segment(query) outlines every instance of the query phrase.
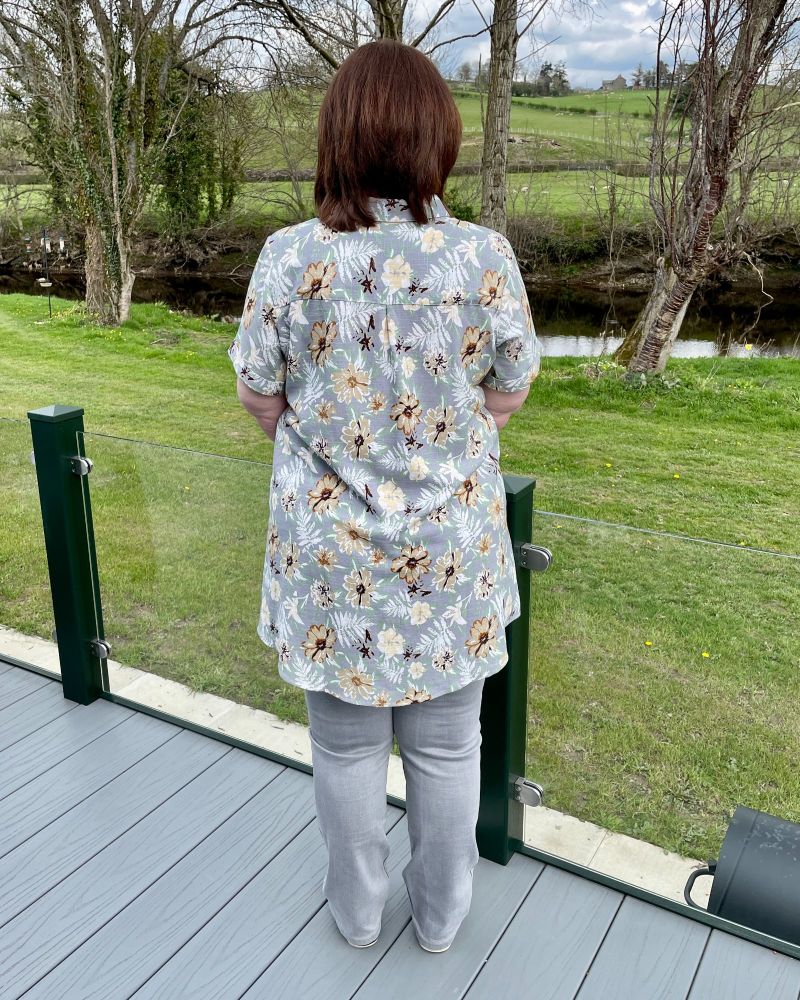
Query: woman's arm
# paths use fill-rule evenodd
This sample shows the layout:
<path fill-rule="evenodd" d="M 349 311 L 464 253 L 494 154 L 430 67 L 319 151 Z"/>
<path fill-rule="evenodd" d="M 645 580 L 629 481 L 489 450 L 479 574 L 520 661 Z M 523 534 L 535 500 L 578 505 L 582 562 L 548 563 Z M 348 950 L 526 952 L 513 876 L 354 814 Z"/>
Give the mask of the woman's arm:
<path fill-rule="evenodd" d="M 237 391 L 238 397 L 244 407 L 252 414 L 269 438 L 274 442 L 278 420 L 283 411 L 289 406 L 285 394 L 275 395 L 269 395 L 250 389 L 241 378 L 237 378 Z"/>
<path fill-rule="evenodd" d="M 524 403 L 530 389 L 530 385 L 518 391 L 509 392 L 499 391 L 480 384 L 486 399 L 485 405 L 494 419 L 498 429 L 502 429 L 508 421 L 511 415 L 519 409 Z"/>

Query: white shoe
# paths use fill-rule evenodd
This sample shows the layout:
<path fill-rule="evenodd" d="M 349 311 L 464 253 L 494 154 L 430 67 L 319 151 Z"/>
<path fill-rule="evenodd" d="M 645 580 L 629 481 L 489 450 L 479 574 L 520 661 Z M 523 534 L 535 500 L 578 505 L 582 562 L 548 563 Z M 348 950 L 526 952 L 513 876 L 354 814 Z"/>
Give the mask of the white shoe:
<path fill-rule="evenodd" d="M 346 939 L 348 944 L 349 944 L 353 947 L 360 948 L 365 948 L 370 947 L 377 943 L 380 935 L 374 939 L 374 940 L 366 944 L 356 944 Z"/>
<path fill-rule="evenodd" d="M 420 947 L 429 952 L 434 953 L 439 953 L 449 950 L 450 944 L 441 948 L 431 948 L 424 945 L 417 936 L 418 943 Z"/>

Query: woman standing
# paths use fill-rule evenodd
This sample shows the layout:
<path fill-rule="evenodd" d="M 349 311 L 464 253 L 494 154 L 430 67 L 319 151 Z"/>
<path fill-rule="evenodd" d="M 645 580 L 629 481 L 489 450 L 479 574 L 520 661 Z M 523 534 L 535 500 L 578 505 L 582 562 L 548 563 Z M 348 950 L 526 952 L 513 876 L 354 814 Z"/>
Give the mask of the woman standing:
<path fill-rule="evenodd" d="M 459 152 L 462 125 L 451 92 L 431 61 L 412 47 L 385 39 L 357 48 L 338 69 L 320 106 L 315 200 L 318 217 L 274 232 L 266 241 L 253 274 L 240 327 L 228 353 L 238 376 L 238 396 L 275 443 L 258 636 L 277 651 L 280 677 L 306 690 L 317 814 L 329 862 L 323 890 L 338 928 L 352 946 L 365 947 L 377 941 L 387 892 L 386 779 L 395 734 L 405 770 L 411 860 L 403 871 L 418 941 L 429 952 L 448 949 L 471 904 L 480 782 L 480 706 L 484 681 L 508 662 L 504 628 L 521 613 L 505 509 L 498 431 L 523 403 L 541 360 L 520 267 L 505 236 L 451 216 L 442 200 L 444 184 Z"/>

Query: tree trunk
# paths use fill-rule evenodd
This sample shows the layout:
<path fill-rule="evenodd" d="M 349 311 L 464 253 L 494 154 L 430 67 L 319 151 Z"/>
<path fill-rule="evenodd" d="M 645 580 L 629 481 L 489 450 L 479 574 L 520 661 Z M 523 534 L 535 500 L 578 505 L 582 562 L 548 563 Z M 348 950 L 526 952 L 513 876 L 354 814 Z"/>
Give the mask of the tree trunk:
<path fill-rule="evenodd" d="M 505 234 L 507 226 L 507 169 L 509 128 L 511 104 L 511 89 L 518 42 L 517 26 L 518 0 L 496 0 L 490 32 L 491 45 L 487 107 L 481 168 L 482 197 L 480 224 Z"/>
<path fill-rule="evenodd" d="M 86 289 L 85 302 L 88 312 L 96 316 L 102 325 L 118 325 L 128 319 L 135 276 L 130 265 L 130 249 L 124 242 L 110 237 L 106 237 L 98 225 L 89 223 L 86 227 L 85 244 L 86 255 L 85 268 Z"/>
<path fill-rule="evenodd" d="M 664 370 L 680 331 L 687 307 L 698 283 L 679 278 L 671 267 L 665 266 L 664 258 L 660 257 L 657 262 L 655 279 L 646 303 L 623 342 L 614 353 L 614 360 L 622 364 L 627 364 L 629 372 L 640 373 L 656 373 Z"/>

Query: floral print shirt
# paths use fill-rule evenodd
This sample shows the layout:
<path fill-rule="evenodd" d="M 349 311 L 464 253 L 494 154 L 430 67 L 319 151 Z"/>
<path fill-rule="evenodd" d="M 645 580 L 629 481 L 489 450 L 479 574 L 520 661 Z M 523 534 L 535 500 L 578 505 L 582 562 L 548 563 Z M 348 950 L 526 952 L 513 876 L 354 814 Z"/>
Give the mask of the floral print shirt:
<path fill-rule="evenodd" d="M 508 240 L 494 231 L 453 217 L 437 196 L 429 203 L 429 222 L 418 225 L 402 199 L 370 199 L 377 224 L 350 232 L 331 231 L 317 218 L 281 229 L 267 239 L 252 276 L 239 329 L 228 353 L 238 377 L 257 393 L 285 394 L 289 405 L 277 421 L 258 635 L 277 652 L 279 674 L 289 683 L 363 705 L 390 707 L 431 699 L 499 671 L 508 660 L 504 628 L 521 613 L 508 527 L 497 426 L 486 407 L 481 385 L 508 392 L 526 388 L 539 374 L 540 350 L 520 270 Z"/>

